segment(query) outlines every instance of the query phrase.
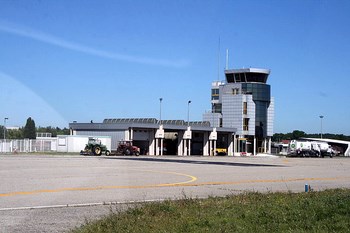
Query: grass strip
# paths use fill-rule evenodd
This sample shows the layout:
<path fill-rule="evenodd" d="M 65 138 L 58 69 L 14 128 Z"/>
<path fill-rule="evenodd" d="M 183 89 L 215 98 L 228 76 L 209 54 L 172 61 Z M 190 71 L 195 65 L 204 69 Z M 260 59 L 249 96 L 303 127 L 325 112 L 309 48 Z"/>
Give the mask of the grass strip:
<path fill-rule="evenodd" d="M 73 233 L 104 232 L 222 232 L 350 232 L 350 189 L 336 189 L 319 192 L 301 193 L 248 193 L 224 197 L 211 197 L 207 199 L 200 199 L 186 198 L 182 200 L 157 202 L 153 203 L 145 203 L 138 207 L 131 208 L 123 212 L 113 212 L 108 216 L 100 220 L 89 222 L 78 228 L 72 230 Z"/>

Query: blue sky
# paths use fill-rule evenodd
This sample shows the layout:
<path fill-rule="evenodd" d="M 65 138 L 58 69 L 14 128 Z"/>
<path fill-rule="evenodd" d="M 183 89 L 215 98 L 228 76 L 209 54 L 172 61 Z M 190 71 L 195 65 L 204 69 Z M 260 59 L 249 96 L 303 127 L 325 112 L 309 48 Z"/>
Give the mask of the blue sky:
<path fill-rule="evenodd" d="M 320 133 L 320 115 L 324 115 L 322 132 L 350 134 L 350 77 L 350 0 L 318 1 L 314 0 L 286 1 L 190 1 L 186 0 L 108 1 L 0 0 L 0 118 L 9 117 L 7 125 L 23 126 L 29 116 L 35 119 L 36 125 L 67 127 L 71 121 L 86 122 L 102 122 L 104 118 L 159 117 L 159 97 L 163 98 L 162 119 L 187 119 L 187 102 L 191 99 L 190 120 L 202 120 L 202 113 L 210 109 L 210 86 L 212 81 L 224 79 L 226 48 L 230 51 L 229 68 L 255 67 L 272 69 L 268 82 L 272 87 L 272 94 L 275 98 L 275 132 L 290 132 L 296 129 L 311 133 Z M 220 65 L 218 66 L 219 37 L 220 41 Z"/>

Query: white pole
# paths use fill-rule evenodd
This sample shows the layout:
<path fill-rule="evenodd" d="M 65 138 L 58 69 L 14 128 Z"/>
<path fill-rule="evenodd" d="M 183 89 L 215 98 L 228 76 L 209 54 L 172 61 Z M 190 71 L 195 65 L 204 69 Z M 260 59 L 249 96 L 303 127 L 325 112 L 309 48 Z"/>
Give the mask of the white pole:
<path fill-rule="evenodd" d="M 322 133 L 323 135 L 323 130 L 322 127 L 323 129 L 323 124 L 322 123 L 324 122 L 322 122 L 324 117 L 322 114 L 321 116 L 319 116 L 321 120 L 321 140 L 323 137 Z"/>
<path fill-rule="evenodd" d="M 4 136 L 3 134 L 4 138 L 4 142 L 6 139 L 6 121 L 10 118 L 6 117 L 4 119 L 4 127 L 3 125 L 4 129 Z"/>
<path fill-rule="evenodd" d="M 188 127 L 190 123 L 189 122 L 190 106 L 191 100 L 189 100 L 188 103 L 188 108 L 187 119 Z"/>
<path fill-rule="evenodd" d="M 228 70 L 229 56 L 229 51 L 230 50 L 226 49 L 226 70 Z"/>
<path fill-rule="evenodd" d="M 159 99 L 160 103 L 160 111 L 159 124 L 161 124 L 162 116 L 162 102 L 163 98 L 161 98 Z"/>

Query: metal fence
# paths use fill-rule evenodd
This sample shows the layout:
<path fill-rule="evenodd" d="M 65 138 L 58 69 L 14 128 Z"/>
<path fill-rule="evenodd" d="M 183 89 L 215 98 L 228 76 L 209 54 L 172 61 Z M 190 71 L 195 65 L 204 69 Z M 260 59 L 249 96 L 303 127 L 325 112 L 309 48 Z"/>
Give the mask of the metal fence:
<path fill-rule="evenodd" d="M 28 152 L 26 153 L 33 152 L 56 152 L 57 150 L 57 138 L 51 138 L 47 139 L 28 139 L 4 140 L 0 140 L 0 153 L 11 153 Z"/>

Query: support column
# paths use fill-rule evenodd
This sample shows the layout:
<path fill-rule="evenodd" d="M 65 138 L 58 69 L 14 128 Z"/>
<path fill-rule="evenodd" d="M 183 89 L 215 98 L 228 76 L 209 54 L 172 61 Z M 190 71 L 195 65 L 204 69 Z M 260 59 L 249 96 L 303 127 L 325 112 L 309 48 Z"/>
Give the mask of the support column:
<path fill-rule="evenodd" d="M 209 152 L 209 136 L 207 132 L 204 133 L 203 144 L 203 156 L 207 156 L 211 154 L 207 152 Z"/>
<path fill-rule="evenodd" d="M 186 156 L 187 156 L 187 141 L 185 138 L 183 141 L 183 155 Z"/>
<path fill-rule="evenodd" d="M 133 128 L 130 128 L 130 139 L 129 137 L 130 141 L 133 141 Z"/>
<path fill-rule="evenodd" d="M 160 154 L 162 157 L 163 153 L 163 138 L 161 138 L 160 141 Z"/>
<path fill-rule="evenodd" d="M 254 143 L 253 147 L 254 153 L 253 151 L 254 155 L 258 154 L 256 152 L 256 137 L 254 137 L 253 145 Z"/>
<path fill-rule="evenodd" d="M 217 141 L 215 139 L 214 144 L 214 152 L 213 154 L 215 157 L 216 153 L 216 145 Z"/>
<path fill-rule="evenodd" d="M 209 136 L 210 144 L 210 149 L 209 154 L 212 156 L 216 155 L 215 154 L 216 148 L 217 132 L 215 127 L 214 129 L 213 127 L 212 132 L 211 131 Z"/>
<path fill-rule="evenodd" d="M 155 155 L 158 156 L 159 154 L 159 144 L 158 146 L 159 142 L 159 140 L 157 137 L 155 140 L 156 143 L 155 148 Z"/>
<path fill-rule="evenodd" d="M 149 133 L 149 145 L 148 154 L 151 155 L 155 155 L 155 133 L 152 129 Z"/>
<path fill-rule="evenodd" d="M 267 153 L 267 141 L 265 137 L 264 142 L 264 153 Z"/>
<path fill-rule="evenodd" d="M 190 155 L 191 148 L 190 147 L 192 136 L 191 128 L 192 127 L 188 126 L 186 132 L 185 130 L 183 138 L 184 140 L 184 146 L 185 144 L 184 151 L 184 155 L 187 156 L 185 155 Z"/>
<path fill-rule="evenodd" d="M 235 133 L 233 136 L 233 141 L 234 145 L 233 148 L 234 146 L 233 150 L 233 154 L 234 156 L 236 152 L 237 154 L 237 138 Z"/>
<path fill-rule="evenodd" d="M 163 125 L 159 125 L 159 129 L 157 129 L 155 134 L 156 142 L 156 153 L 154 154 L 159 155 L 163 155 L 163 141 L 165 133 L 164 132 Z"/>
<path fill-rule="evenodd" d="M 240 147 L 241 143 L 240 136 L 238 136 L 237 143 L 237 152 L 240 153 Z"/>
<path fill-rule="evenodd" d="M 209 155 L 212 156 L 213 156 L 213 144 L 212 146 L 213 143 L 212 142 L 214 141 L 210 140 L 209 143 Z"/>
<path fill-rule="evenodd" d="M 179 131 L 178 134 L 178 156 L 183 156 L 183 134 L 185 134 L 181 131 Z"/>
<path fill-rule="evenodd" d="M 230 135 L 229 133 L 228 140 L 228 145 L 229 143 L 228 147 L 228 151 L 227 155 L 229 156 L 233 156 L 233 146 L 234 148 L 233 143 L 233 135 Z"/>
<path fill-rule="evenodd" d="M 128 129 L 123 132 L 125 132 L 124 139 L 125 140 L 127 141 L 130 140 L 130 130 Z"/>
<path fill-rule="evenodd" d="M 268 153 L 271 154 L 271 146 L 272 142 L 271 141 L 271 136 L 268 141 Z"/>

